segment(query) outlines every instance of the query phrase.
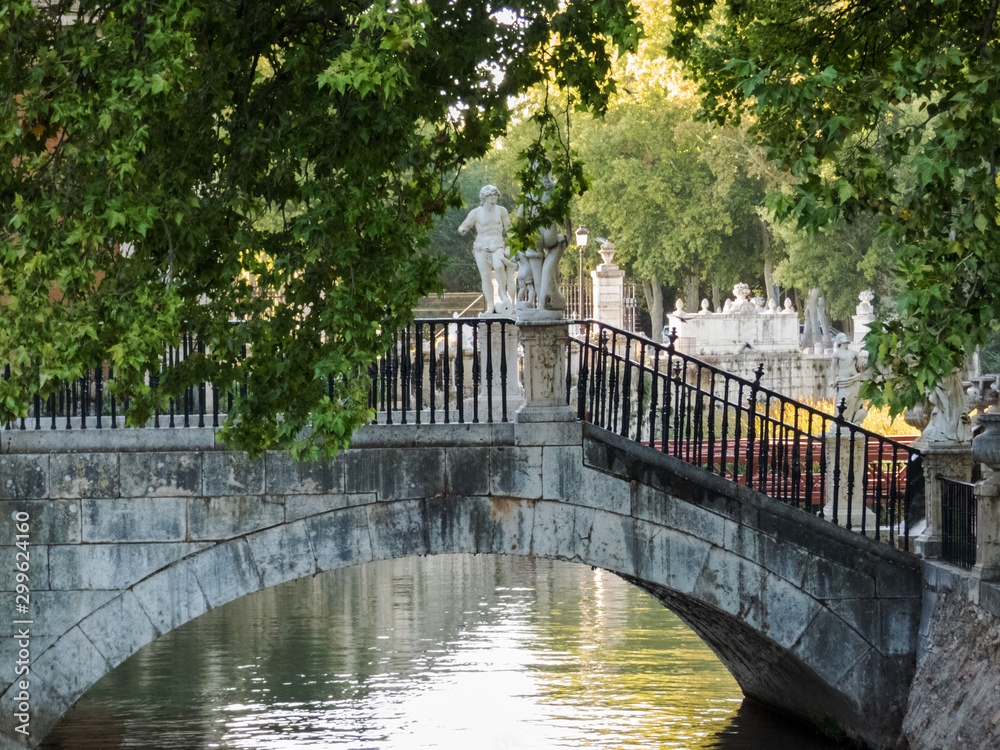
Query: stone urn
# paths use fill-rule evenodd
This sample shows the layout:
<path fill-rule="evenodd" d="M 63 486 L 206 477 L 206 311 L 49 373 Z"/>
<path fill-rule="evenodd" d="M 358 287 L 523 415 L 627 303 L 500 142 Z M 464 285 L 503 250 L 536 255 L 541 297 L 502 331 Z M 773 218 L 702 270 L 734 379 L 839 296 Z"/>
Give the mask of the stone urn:
<path fill-rule="evenodd" d="M 930 416 L 929 410 L 922 404 L 918 404 L 911 408 L 904 410 L 903 417 L 904 422 L 909 426 L 917 430 L 922 432 L 929 422 Z"/>
<path fill-rule="evenodd" d="M 605 241 L 600 247 L 599 252 L 603 261 L 603 265 L 611 265 L 616 252 L 616 247 L 611 241 Z"/>
<path fill-rule="evenodd" d="M 982 429 L 974 438 L 972 444 L 972 451 L 977 460 L 984 464 L 994 471 L 1000 470 L 1000 412 L 988 411 L 979 415 L 977 420 Z"/>

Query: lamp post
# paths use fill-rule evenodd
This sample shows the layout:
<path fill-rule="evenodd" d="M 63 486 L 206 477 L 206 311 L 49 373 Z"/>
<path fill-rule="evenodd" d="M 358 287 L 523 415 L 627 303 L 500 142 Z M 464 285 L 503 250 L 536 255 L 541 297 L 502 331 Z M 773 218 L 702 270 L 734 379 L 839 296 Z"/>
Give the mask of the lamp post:
<path fill-rule="evenodd" d="M 588 243 L 589 237 L 587 229 L 580 225 L 575 234 L 579 257 L 579 290 L 578 315 L 579 319 L 584 319 L 584 288 L 583 265 L 583 255 L 584 249 Z"/>

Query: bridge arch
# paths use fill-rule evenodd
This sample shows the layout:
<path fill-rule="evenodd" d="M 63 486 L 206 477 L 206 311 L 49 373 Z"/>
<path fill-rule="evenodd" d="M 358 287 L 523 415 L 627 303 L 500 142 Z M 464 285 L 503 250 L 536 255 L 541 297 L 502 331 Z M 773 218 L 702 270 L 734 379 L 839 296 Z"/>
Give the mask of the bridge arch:
<path fill-rule="evenodd" d="M 150 571 L 141 572 L 63 632 L 31 665 L 43 698 L 35 704 L 37 741 L 96 680 L 151 641 L 213 608 L 264 588 L 334 568 L 408 556 L 465 553 L 533 555 L 585 564 L 611 571 L 649 592 L 686 621 L 715 651 L 750 697 L 883 748 L 895 744 L 914 667 L 920 592 L 919 568 L 912 558 L 600 429 L 578 423 L 557 428 L 476 425 L 425 432 L 437 440 L 380 442 L 379 428 L 331 466 L 305 467 L 274 459 L 259 497 L 234 494 L 188 498 L 189 538 L 192 508 L 204 508 L 232 532 L 207 540 Z M 247 504 L 281 506 L 281 521 L 255 528 L 244 525 Z M 159 494 L 177 494 L 184 479 L 136 481 Z M 157 455 L 156 463 L 192 464 L 198 457 L 185 451 Z M 78 561 L 97 548 L 101 544 L 82 544 Z"/>

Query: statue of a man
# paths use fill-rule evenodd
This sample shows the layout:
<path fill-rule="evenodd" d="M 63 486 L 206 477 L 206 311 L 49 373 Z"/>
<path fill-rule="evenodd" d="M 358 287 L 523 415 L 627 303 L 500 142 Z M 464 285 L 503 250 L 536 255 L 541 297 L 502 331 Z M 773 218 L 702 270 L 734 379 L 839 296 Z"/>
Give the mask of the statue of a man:
<path fill-rule="evenodd" d="M 830 383 L 834 393 L 834 405 L 837 410 L 843 400 L 846 404 L 843 417 L 848 421 L 857 424 L 863 421 L 867 415 L 867 409 L 860 397 L 860 390 L 865 378 L 866 365 L 860 353 L 850 349 L 848 345 L 849 340 L 846 334 L 841 333 L 835 338 L 833 354 L 830 365 Z"/>
<path fill-rule="evenodd" d="M 507 210 L 497 204 L 500 194 L 499 189 L 492 185 L 485 185 L 480 191 L 480 206 L 471 211 L 457 230 L 462 236 L 471 228 L 475 227 L 477 235 L 472 247 L 481 279 L 482 289 L 486 304 L 485 314 L 500 313 L 509 314 L 513 312 L 510 287 L 514 276 L 514 262 L 507 257 L 506 233 L 512 225 Z M 493 298 L 493 274 L 496 275 L 499 299 L 495 305 Z"/>
<path fill-rule="evenodd" d="M 565 238 L 559 235 L 557 224 L 553 223 L 546 227 L 542 227 L 536 239 L 536 246 L 534 250 L 529 250 L 526 254 L 529 261 L 535 286 L 537 308 L 560 311 L 565 309 L 566 302 L 559 288 L 559 260 L 567 245 Z M 528 197 L 530 202 L 528 206 L 518 206 L 518 217 L 535 215 L 537 209 L 531 204 L 543 204 L 549 201 L 556 181 L 550 175 L 546 175 L 542 180 L 543 193 L 540 198 L 532 193 Z"/>

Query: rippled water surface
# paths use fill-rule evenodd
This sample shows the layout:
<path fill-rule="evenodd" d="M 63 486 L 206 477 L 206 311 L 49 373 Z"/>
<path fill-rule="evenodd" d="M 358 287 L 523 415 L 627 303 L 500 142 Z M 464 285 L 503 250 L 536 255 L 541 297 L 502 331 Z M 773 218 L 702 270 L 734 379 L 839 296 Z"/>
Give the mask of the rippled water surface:
<path fill-rule="evenodd" d="M 285 750 L 301 748 L 401 749 L 700 748 L 726 750 L 832 750 L 838 746 L 746 703 L 732 677 L 696 635 L 654 599 L 611 574 L 584 566 L 523 557 L 445 556 L 367 564 L 281 585 L 221 607 L 153 642 L 95 685 L 55 728 L 43 748 L 73 750 L 128 748 L 179 750 L 202 748 Z"/>

